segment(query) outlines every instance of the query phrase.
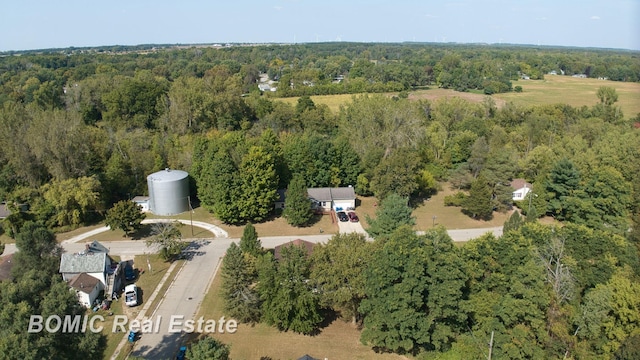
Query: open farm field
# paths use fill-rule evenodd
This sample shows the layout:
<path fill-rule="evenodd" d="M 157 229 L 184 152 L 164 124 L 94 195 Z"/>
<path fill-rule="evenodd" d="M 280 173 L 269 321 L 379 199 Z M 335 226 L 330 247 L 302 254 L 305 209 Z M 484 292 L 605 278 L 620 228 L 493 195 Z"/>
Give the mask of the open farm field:
<path fill-rule="evenodd" d="M 498 94 L 492 96 L 498 107 L 502 107 L 509 102 L 519 105 L 530 106 L 561 103 L 565 103 L 574 107 L 589 106 L 595 105 L 598 101 L 596 94 L 599 87 L 606 86 L 615 88 L 619 98 L 617 103 L 621 108 L 626 118 L 635 117 L 640 111 L 640 83 L 621 82 L 584 78 L 576 78 L 569 76 L 547 75 L 544 80 L 520 80 L 513 83 L 513 87 L 520 86 L 524 89 L 520 94 L 515 92 Z M 424 99 L 434 101 L 442 98 L 459 97 L 471 102 L 481 103 L 487 95 L 469 92 L 458 92 L 450 89 L 432 88 L 432 89 L 412 91 L 408 98 L 413 100 Z M 315 104 L 325 104 L 336 114 L 339 110 L 341 105 L 346 105 L 353 96 L 360 96 L 351 94 L 311 96 Z M 295 106 L 299 97 L 286 98 L 276 99 Z M 388 96 L 398 95 L 395 93 L 389 93 Z"/>
<path fill-rule="evenodd" d="M 337 114 L 340 108 L 340 106 L 345 105 L 350 102 L 353 96 L 358 96 L 362 94 L 338 94 L 336 95 L 325 95 L 311 96 L 311 98 L 315 104 L 321 105 L 327 105 L 331 111 L 335 114 Z M 288 98 L 276 98 L 273 100 L 278 100 L 289 104 L 293 106 L 297 104 L 299 97 L 292 97 Z"/>
<path fill-rule="evenodd" d="M 569 76 L 546 75 L 544 80 L 521 80 L 513 83 L 513 87 L 520 86 L 524 89 L 522 93 L 515 93 L 495 94 L 494 98 L 520 105 L 535 105 L 561 103 L 565 103 L 574 107 L 593 106 L 599 101 L 596 95 L 598 88 L 604 86 L 615 88 L 619 98 L 617 103 L 621 108 L 626 118 L 635 117 L 640 111 L 640 83 L 621 82 L 586 78 L 576 78 Z"/>

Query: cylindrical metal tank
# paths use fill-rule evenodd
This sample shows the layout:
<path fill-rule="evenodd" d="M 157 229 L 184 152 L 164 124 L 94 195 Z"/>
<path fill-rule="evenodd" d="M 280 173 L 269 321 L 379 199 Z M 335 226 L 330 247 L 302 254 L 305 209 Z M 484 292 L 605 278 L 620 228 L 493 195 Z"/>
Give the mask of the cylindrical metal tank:
<path fill-rule="evenodd" d="M 180 170 L 171 170 L 167 169 L 151 174 L 147 177 L 148 188 L 149 192 L 149 210 L 156 215 L 166 216 L 178 214 L 189 210 L 189 186 L 188 173 Z"/>

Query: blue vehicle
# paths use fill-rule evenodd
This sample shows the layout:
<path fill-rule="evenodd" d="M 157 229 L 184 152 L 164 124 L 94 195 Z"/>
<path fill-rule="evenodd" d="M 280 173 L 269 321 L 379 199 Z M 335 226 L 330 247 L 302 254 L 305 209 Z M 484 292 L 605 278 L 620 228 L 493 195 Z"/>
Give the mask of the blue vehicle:
<path fill-rule="evenodd" d="M 185 346 L 181 346 L 176 357 L 176 360 L 183 360 L 185 359 L 187 347 Z"/>
<path fill-rule="evenodd" d="M 134 269 L 131 266 L 130 264 L 127 264 L 124 269 L 125 277 L 126 280 L 129 281 L 133 280 L 137 277 L 136 276 Z"/>
<path fill-rule="evenodd" d="M 134 331 L 132 329 L 129 333 L 128 337 L 128 341 L 132 343 L 136 341 L 137 339 L 137 333 Z"/>

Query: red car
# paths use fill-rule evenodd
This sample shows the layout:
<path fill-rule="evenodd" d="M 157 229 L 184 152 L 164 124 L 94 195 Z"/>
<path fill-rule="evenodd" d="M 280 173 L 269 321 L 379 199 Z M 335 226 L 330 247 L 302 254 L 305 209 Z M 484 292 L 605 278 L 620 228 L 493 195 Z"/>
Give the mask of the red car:
<path fill-rule="evenodd" d="M 348 212 L 348 216 L 350 221 L 353 222 L 358 222 L 359 220 L 359 219 L 355 212 Z"/>

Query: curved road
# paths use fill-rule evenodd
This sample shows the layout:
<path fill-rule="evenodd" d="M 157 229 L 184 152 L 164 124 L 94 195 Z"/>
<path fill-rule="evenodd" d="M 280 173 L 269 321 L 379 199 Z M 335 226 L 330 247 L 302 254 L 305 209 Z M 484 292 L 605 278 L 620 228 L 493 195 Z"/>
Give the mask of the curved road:
<path fill-rule="evenodd" d="M 176 270 L 178 273 L 164 294 L 159 294 L 162 298 L 153 314 L 143 317 L 160 323 L 159 333 L 145 334 L 136 342 L 132 355 L 153 359 L 172 359 L 183 342 L 182 333 L 169 333 L 169 319 L 175 315 L 183 315 L 185 320 L 193 319 L 197 312 L 203 299 L 209 288 L 226 250 L 231 243 L 239 241 L 239 238 L 228 238 L 228 234 L 218 227 L 207 223 L 194 221 L 192 225 L 207 229 L 216 237 L 209 239 L 191 239 L 191 244 L 185 251 L 187 260 L 184 266 Z M 158 249 L 147 247 L 144 241 L 138 240 L 121 240 L 100 242 L 109 249 L 111 254 L 127 257 L 154 252 Z M 334 234 L 325 235 L 260 237 L 263 247 L 271 248 L 298 238 L 316 243 L 327 242 Z M 448 230 L 449 234 L 455 242 L 464 242 L 490 232 L 498 236 L 502 235 L 502 226 L 493 228 Z M 64 241 L 61 244 L 66 252 L 79 252 L 84 250 L 86 242 L 80 242 L 98 233 L 109 230 L 109 227 L 102 227 Z M 16 252 L 14 244 L 6 244 L 4 255 Z M 174 220 L 162 219 L 146 219 L 145 223 Z M 121 344 L 127 343 L 125 335 Z M 179 220 L 184 223 L 191 224 L 186 220 Z M 152 294 L 145 294 L 146 297 Z"/>

